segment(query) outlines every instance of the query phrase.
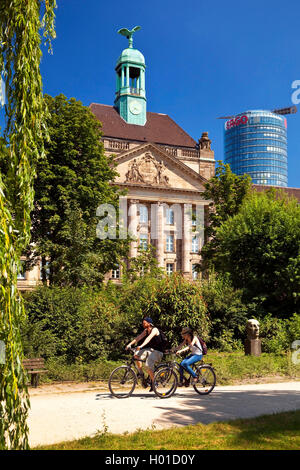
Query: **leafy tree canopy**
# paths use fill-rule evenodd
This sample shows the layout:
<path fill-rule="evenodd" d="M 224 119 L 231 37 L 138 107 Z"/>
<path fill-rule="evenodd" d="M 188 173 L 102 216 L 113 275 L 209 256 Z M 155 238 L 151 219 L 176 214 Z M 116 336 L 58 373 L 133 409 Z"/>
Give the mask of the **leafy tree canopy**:
<path fill-rule="evenodd" d="M 4 176 L 0 174 L 0 217 L 1 221 L 0 246 L 0 340 L 5 346 L 5 362 L 0 364 L 0 449 L 28 449 L 28 427 L 26 423 L 29 401 L 25 376 L 22 365 L 23 354 L 19 328 L 21 319 L 24 315 L 22 299 L 17 290 L 17 275 L 20 265 L 20 255 L 29 242 L 31 222 L 30 215 L 33 205 L 33 181 L 36 161 L 44 155 L 43 140 L 47 134 L 45 124 L 46 109 L 42 98 L 42 82 L 40 73 L 41 45 L 41 32 L 51 49 L 51 39 L 55 36 L 54 19 L 55 0 L 1 0 L 0 9 L 0 75 L 5 81 L 5 116 L 6 120 L 4 132 L 5 139 L 0 142 L 1 161 L 6 160 L 6 172 Z"/>
<path fill-rule="evenodd" d="M 266 310 L 285 317 L 299 310 L 300 304 L 300 207 L 296 200 L 287 198 L 283 193 L 278 197 L 274 191 L 266 193 L 259 193 L 253 192 L 243 203 L 238 214 L 229 218 L 217 230 L 219 249 L 214 259 L 215 268 L 218 272 L 229 273 L 235 288 L 243 288 L 245 301 L 258 299 Z"/>
<path fill-rule="evenodd" d="M 215 176 L 205 185 L 205 190 L 204 195 L 205 199 L 210 200 L 207 224 L 205 231 L 206 241 L 201 253 L 203 259 L 201 269 L 206 270 L 212 267 L 215 255 L 218 251 L 219 245 L 216 235 L 218 227 L 230 217 L 234 216 L 238 212 L 241 205 L 251 188 L 251 178 L 247 175 L 238 176 L 231 171 L 230 166 L 219 161 L 216 170 Z"/>
<path fill-rule="evenodd" d="M 96 227 L 99 220 L 96 216 L 97 207 L 102 204 L 111 204 L 118 216 L 118 209 L 120 192 L 117 187 L 110 184 L 117 174 L 114 168 L 113 159 L 105 157 L 99 123 L 90 110 L 74 98 L 68 99 L 62 94 L 54 98 L 46 95 L 44 99 L 49 111 L 48 125 L 50 140 L 45 142 L 46 158 L 38 162 L 37 171 L 38 176 L 35 182 L 35 206 L 32 216 L 32 243 L 30 251 L 31 265 L 37 261 L 38 257 L 42 257 L 44 267 L 47 259 L 50 266 L 50 282 L 62 285 L 100 284 L 105 273 L 114 267 L 121 257 L 127 254 L 127 240 L 112 239 L 100 240 L 96 235 Z"/>

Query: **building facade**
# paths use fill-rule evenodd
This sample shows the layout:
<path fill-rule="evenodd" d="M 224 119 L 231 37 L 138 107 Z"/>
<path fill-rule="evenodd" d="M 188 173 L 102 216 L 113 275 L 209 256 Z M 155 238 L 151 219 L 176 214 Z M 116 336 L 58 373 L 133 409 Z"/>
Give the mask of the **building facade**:
<path fill-rule="evenodd" d="M 205 212 L 209 202 L 203 198 L 204 184 L 215 174 L 215 158 L 207 132 L 203 132 L 197 142 L 166 114 L 149 112 L 147 108 L 145 72 L 146 68 L 145 59 L 142 53 L 133 47 L 132 37 L 128 37 L 129 45 L 120 55 L 116 63 L 116 90 L 112 105 L 92 103 L 90 109 L 97 119 L 101 121 L 105 154 L 109 157 L 113 154 L 119 176 L 111 183 L 127 190 L 127 196 L 120 201 L 125 227 L 134 240 L 130 246 L 129 258 L 136 258 L 140 251 L 151 245 L 155 247 L 155 253 L 159 266 L 169 274 L 180 270 L 188 279 L 196 279 L 198 275 L 194 268 L 201 258 L 201 248 L 204 242 L 204 234 Z M 41 280 L 40 268 L 38 265 L 33 271 L 20 273 L 18 287 L 23 290 L 34 288 Z M 119 283 L 122 273 L 119 265 L 114 270 L 105 277 Z"/>
<path fill-rule="evenodd" d="M 228 120 L 225 124 L 224 136 L 225 148 L 225 163 L 229 164 L 233 172 L 238 175 L 246 174 L 250 175 L 254 184 L 287 187 L 288 181 L 287 142 L 287 121 L 285 117 L 279 115 L 269 111 L 259 110 L 253 110 L 237 115 L 234 119 Z"/>
<path fill-rule="evenodd" d="M 196 278 L 195 266 L 200 260 L 202 247 L 204 240 L 204 228 L 205 212 L 209 202 L 203 199 L 204 184 L 214 175 L 215 169 L 214 153 L 207 132 L 203 132 L 201 137 L 197 142 L 166 114 L 147 112 L 145 68 L 145 59 L 142 53 L 133 48 L 131 37 L 128 46 L 121 54 L 116 63 L 116 91 L 114 106 L 92 103 L 90 109 L 102 124 L 103 142 L 106 155 L 114 157 L 119 175 L 113 183 L 128 190 L 124 203 L 125 224 L 130 234 L 135 240 L 131 242 L 129 258 L 138 256 L 139 252 L 150 245 L 154 246 L 158 264 L 162 268 L 169 274 L 179 270 L 188 278 Z M 108 274 L 108 278 L 117 280 L 121 275 L 120 267 L 116 267 L 114 271 Z"/>

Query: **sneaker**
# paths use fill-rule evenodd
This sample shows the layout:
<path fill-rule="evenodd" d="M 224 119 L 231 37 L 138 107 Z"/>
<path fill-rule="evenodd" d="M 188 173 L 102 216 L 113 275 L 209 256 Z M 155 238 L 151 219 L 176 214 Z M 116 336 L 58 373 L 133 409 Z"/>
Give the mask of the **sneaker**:
<path fill-rule="evenodd" d="M 139 379 L 141 379 L 141 381 L 143 388 L 147 388 L 148 385 L 147 380 L 146 378 L 145 380 L 144 374 L 139 373 L 138 376 Z"/>
<path fill-rule="evenodd" d="M 148 376 L 146 380 L 147 386 L 151 386 L 152 382 L 150 376 Z"/>
<path fill-rule="evenodd" d="M 190 379 L 185 379 L 184 385 L 185 387 L 189 387 L 190 383 Z"/>
<path fill-rule="evenodd" d="M 178 383 L 178 387 L 183 387 L 185 385 L 183 381 L 179 381 Z"/>
<path fill-rule="evenodd" d="M 154 391 L 153 386 L 153 384 L 151 384 L 149 391 L 149 392 L 153 392 Z"/>
<path fill-rule="evenodd" d="M 147 388 L 149 384 L 148 383 L 147 378 L 146 380 L 143 376 L 142 380 L 142 384 L 143 388 Z"/>

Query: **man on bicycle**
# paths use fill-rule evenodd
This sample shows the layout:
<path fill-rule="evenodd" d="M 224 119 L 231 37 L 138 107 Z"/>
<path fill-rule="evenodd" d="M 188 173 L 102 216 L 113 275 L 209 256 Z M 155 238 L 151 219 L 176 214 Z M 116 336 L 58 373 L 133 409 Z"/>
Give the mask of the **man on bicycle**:
<path fill-rule="evenodd" d="M 136 352 L 134 357 L 136 360 L 137 367 L 139 371 L 139 374 L 143 381 L 143 385 L 147 386 L 146 380 L 143 373 L 142 364 L 141 360 L 145 361 L 145 365 L 148 373 L 151 379 L 151 387 L 149 391 L 153 391 L 154 373 L 154 368 L 155 362 L 162 360 L 163 352 L 161 334 L 158 328 L 153 325 L 153 320 L 149 317 L 145 317 L 142 322 L 144 330 L 141 334 L 134 339 L 127 345 L 125 349 L 129 349 L 132 345 L 136 344 L 143 339 L 145 340 L 136 348 L 137 352 Z"/>

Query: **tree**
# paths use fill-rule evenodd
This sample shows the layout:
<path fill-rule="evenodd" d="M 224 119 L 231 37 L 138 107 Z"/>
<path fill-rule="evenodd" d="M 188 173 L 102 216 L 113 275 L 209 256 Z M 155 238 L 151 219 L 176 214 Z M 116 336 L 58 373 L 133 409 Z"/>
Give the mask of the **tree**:
<path fill-rule="evenodd" d="M 17 276 L 20 266 L 20 256 L 30 240 L 30 215 L 33 205 L 33 182 L 37 160 L 43 156 L 43 140 L 45 133 L 45 121 L 46 111 L 42 97 L 42 85 L 40 71 L 41 47 L 40 27 L 49 45 L 54 33 L 54 16 L 55 0 L 2 0 L 0 8 L 0 75 L 4 73 L 6 93 L 6 121 L 4 149 L 2 144 L 0 150 L 9 156 L 8 172 L 5 178 L 5 187 L 0 174 L 0 219 L 1 223 L 0 244 L 0 339 L 5 346 L 5 363 L 0 365 L 0 449 L 28 449 L 28 428 L 26 423 L 29 401 L 25 377 L 22 364 L 23 351 L 20 336 L 20 323 L 24 313 L 22 300 L 17 290 Z"/>
<path fill-rule="evenodd" d="M 118 225 L 115 239 L 100 240 L 95 233 L 99 219 L 96 215 L 97 208 L 102 204 L 110 204 L 117 218 L 120 192 L 116 186 L 110 184 L 117 174 L 114 168 L 113 159 L 105 157 L 99 122 L 89 109 L 73 98 L 69 99 L 62 95 L 53 98 L 46 95 L 44 99 L 50 114 L 47 124 L 51 141 L 45 142 L 46 158 L 40 161 L 37 167 L 38 177 L 35 181 L 35 206 L 32 216 L 32 242 L 29 252 L 32 266 L 41 256 L 44 267 L 48 261 L 50 268 L 50 283 L 62 285 L 96 285 L 101 283 L 105 273 L 112 269 L 127 253 L 128 241 L 118 238 Z M 44 272 L 43 281 L 47 280 Z"/>
<path fill-rule="evenodd" d="M 217 229 L 221 226 L 224 221 L 238 213 L 240 207 L 251 188 L 251 177 L 246 175 L 239 176 L 231 172 L 230 166 L 219 161 L 215 175 L 205 186 L 204 198 L 210 200 L 207 224 L 205 231 L 206 242 L 201 251 L 202 260 L 201 269 L 204 271 L 212 267 L 219 248 L 219 242 L 217 236 Z"/>
<path fill-rule="evenodd" d="M 137 257 L 129 259 L 129 268 L 123 262 L 123 283 L 131 283 L 146 275 L 157 279 L 161 279 L 165 273 L 163 269 L 158 266 L 158 262 L 155 256 L 155 252 L 156 250 L 154 246 L 150 245 L 145 249 L 139 249 Z"/>
<path fill-rule="evenodd" d="M 243 289 L 244 300 L 248 302 L 256 301 L 262 305 L 264 309 L 279 316 L 286 317 L 299 310 L 300 304 L 300 207 L 295 199 L 290 199 L 282 193 L 278 196 L 274 191 L 266 193 L 258 193 L 254 192 L 243 203 L 238 214 L 229 218 L 217 230 L 219 249 L 214 259 L 215 268 L 218 272 L 229 273 L 234 287 Z"/>

